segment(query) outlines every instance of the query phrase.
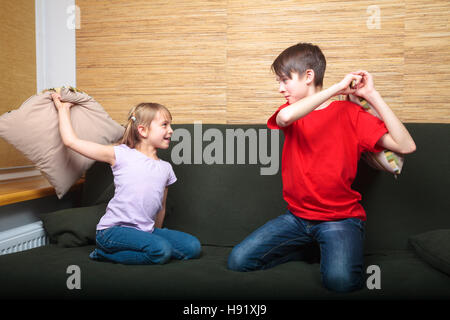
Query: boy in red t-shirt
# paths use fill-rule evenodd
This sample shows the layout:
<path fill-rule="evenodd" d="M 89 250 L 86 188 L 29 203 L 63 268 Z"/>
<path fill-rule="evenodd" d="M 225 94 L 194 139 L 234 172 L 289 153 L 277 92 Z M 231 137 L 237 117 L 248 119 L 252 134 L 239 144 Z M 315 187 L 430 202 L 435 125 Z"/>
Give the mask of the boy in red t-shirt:
<path fill-rule="evenodd" d="M 299 43 L 283 51 L 271 65 L 280 84 L 279 91 L 287 100 L 268 120 L 269 129 L 282 129 L 285 136 L 282 157 L 283 196 L 288 205 L 288 212 L 270 221 L 255 231 L 233 249 L 228 260 L 228 268 L 238 271 L 249 271 L 269 268 L 288 261 L 305 259 L 306 247 L 318 242 L 320 249 L 320 269 L 324 286 L 332 291 L 345 292 L 360 289 L 363 284 L 363 243 L 366 215 L 360 203 L 361 195 L 351 188 L 357 169 L 357 164 L 363 151 L 377 152 L 387 149 L 404 154 L 415 152 L 415 143 L 405 127 L 386 104 L 374 87 L 372 76 L 367 71 L 357 71 L 346 75 L 342 81 L 322 91 L 326 60 L 319 47 L 308 43 Z M 360 106 L 348 101 L 329 101 L 333 96 L 351 94 L 364 98 L 376 109 L 383 121 L 363 110 Z M 353 80 L 357 85 L 350 87 Z"/>

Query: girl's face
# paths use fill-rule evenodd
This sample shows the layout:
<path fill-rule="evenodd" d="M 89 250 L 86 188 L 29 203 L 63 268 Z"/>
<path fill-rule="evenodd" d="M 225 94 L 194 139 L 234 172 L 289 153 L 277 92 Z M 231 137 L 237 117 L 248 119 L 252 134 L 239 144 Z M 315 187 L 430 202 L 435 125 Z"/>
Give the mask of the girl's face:
<path fill-rule="evenodd" d="M 167 149 L 169 146 L 171 137 L 173 133 L 171 126 L 171 119 L 165 114 L 160 111 L 158 111 L 152 121 L 149 128 L 148 140 L 150 144 L 156 148 L 161 149 Z"/>

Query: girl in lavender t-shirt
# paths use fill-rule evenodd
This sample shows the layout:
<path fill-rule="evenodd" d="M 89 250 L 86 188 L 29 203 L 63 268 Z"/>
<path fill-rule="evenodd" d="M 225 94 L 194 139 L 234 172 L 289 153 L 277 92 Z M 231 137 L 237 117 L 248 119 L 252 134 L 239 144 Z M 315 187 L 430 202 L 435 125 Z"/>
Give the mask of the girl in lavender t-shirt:
<path fill-rule="evenodd" d="M 130 110 L 126 129 L 120 145 L 103 145 L 79 139 L 73 131 L 70 120 L 70 103 L 61 102 L 58 93 L 52 96 L 59 114 L 59 126 L 62 139 L 66 146 L 83 155 L 95 160 L 110 163 L 114 177 L 115 194 L 108 204 L 105 215 L 101 218 L 97 226 L 96 241 L 97 247 L 90 255 L 91 259 L 106 260 L 126 264 L 163 264 L 168 262 L 170 258 L 181 259 L 197 258 L 200 254 L 201 248 L 200 243 L 196 237 L 183 232 L 162 228 L 165 212 L 166 199 L 169 185 L 173 184 L 176 180 L 171 164 L 157 157 L 157 149 L 167 149 L 173 132 L 171 125 L 171 115 L 167 108 L 159 104 L 153 103 L 141 103 Z"/>

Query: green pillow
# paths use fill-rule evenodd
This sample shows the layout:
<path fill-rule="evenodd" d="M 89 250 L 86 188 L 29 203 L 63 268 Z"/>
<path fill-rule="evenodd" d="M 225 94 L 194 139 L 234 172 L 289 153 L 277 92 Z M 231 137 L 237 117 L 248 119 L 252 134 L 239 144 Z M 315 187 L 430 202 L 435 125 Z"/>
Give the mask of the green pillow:
<path fill-rule="evenodd" d="M 440 229 L 416 235 L 409 238 L 409 242 L 418 256 L 425 261 L 437 269 L 449 275 L 450 275 L 450 229 Z"/>
<path fill-rule="evenodd" d="M 91 244 L 95 244 L 95 239 L 96 227 L 101 217 L 105 214 L 107 203 L 103 203 L 94 206 L 65 209 L 49 213 L 43 214 L 40 216 L 43 222 L 44 228 L 50 238 L 50 241 L 61 247 L 77 247 Z"/>

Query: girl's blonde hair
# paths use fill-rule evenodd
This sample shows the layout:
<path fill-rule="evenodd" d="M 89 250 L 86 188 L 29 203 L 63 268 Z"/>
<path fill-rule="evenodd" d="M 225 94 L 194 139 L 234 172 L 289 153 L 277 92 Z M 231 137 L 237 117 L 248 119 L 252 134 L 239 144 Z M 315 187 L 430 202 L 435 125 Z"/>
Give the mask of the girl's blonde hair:
<path fill-rule="evenodd" d="M 149 127 L 157 112 L 161 112 L 163 116 L 171 120 L 172 118 L 169 110 L 164 106 L 160 104 L 156 103 L 140 103 L 131 109 L 128 114 L 128 121 L 125 126 L 125 131 L 121 141 L 121 143 L 126 145 L 131 148 L 135 148 L 139 144 L 140 140 L 140 135 L 138 131 L 138 126 L 141 125 Z"/>

